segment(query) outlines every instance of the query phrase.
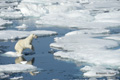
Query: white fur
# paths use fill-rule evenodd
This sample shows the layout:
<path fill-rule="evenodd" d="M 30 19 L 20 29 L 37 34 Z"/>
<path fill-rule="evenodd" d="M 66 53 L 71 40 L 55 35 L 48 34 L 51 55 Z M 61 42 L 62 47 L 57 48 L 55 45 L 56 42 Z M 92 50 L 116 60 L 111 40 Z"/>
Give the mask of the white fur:
<path fill-rule="evenodd" d="M 23 50 L 27 48 L 34 50 L 34 48 L 32 44 L 31 45 L 33 38 L 37 38 L 37 36 L 33 34 L 32 34 L 27 37 L 27 38 L 19 40 L 16 44 L 15 47 L 15 49 L 18 54 L 22 54 Z"/>

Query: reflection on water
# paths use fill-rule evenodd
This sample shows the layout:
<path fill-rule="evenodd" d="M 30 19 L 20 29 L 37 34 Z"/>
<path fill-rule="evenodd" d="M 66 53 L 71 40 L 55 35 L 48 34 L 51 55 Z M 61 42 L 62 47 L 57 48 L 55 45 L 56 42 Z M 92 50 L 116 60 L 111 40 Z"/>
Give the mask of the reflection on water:
<path fill-rule="evenodd" d="M 10 78 L 11 79 L 16 78 L 20 79 L 24 77 L 23 76 L 18 74 L 23 73 L 28 73 L 33 76 L 39 73 L 39 72 L 35 66 L 32 66 L 35 60 L 35 58 L 30 59 L 32 60 L 27 60 L 22 56 L 15 59 L 15 64 L 10 64 L 0 65 L 0 79 L 9 79 Z M 18 77 L 15 77 L 16 76 Z"/>
<path fill-rule="evenodd" d="M 22 56 L 15 59 L 15 61 L 16 64 L 26 64 L 33 65 L 33 64 L 35 60 L 35 58 L 30 59 L 32 60 L 27 60 Z M 35 73 L 37 72 L 34 71 L 32 72 L 28 72 L 33 76 L 35 75 L 40 72 Z"/>

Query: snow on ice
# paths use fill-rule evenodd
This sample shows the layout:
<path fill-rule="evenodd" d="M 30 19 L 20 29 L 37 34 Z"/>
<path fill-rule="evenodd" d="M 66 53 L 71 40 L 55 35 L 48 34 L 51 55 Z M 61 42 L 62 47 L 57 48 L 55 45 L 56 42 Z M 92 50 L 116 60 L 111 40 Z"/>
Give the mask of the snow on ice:
<path fill-rule="evenodd" d="M 53 43 L 49 46 L 54 47 L 60 49 L 66 50 L 68 52 L 60 51 L 59 51 L 55 53 L 54 52 L 54 56 L 59 56 L 63 58 L 67 58 L 78 61 L 79 62 L 86 62 L 90 64 L 93 64 L 97 66 L 104 66 L 104 68 L 105 72 L 110 71 L 105 68 L 110 68 L 117 67 L 117 70 L 120 65 L 120 58 L 119 60 L 120 55 L 120 53 L 119 55 L 120 50 L 109 50 L 115 47 L 119 46 L 119 45 L 116 41 L 110 40 L 102 39 L 92 38 L 97 36 L 96 35 L 91 33 L 92 34 L 88 33 L 90 34 L 85 33 L 80 30 L 81 31 L 76 31 L 69 33 L 63 37 L 57 38 L 55 38 L 55 43 Z M 97 71 L 96 72 L 89 70 L 92 72 L 88 72 L 88 71 L 83 74 L 86 76 L 94 76 L 94 77 L 97 76 L 101 76 L 99 75 L 94 75 Z M 91 74 L 93 72 L 95 73 L 92 75 Z M 105 75 L 103 76 L 107 76 L 109 75 Z M 114 75 L 110 75 L 108 76 L 112 76 Z M 93 69 L 94 71 L 94 66 Z M 114 70 L 113 71 L 114 73 Z"/>
<path fill-rule="evenodd" d="M 91 77 L 97 77 L 110 76 L 114 76 L 119 73 L 118 71 L 110 70 L 108 70 L 101 66 L 89 67 L 91 66 L 86 66 L 82 68 L 81 67 L 81 71 L 86 72 L 85 74 L 84 72 L 84 76 Z"/>
<path fill-rule="evenodd" d="M 24 72 L 33 71 L 37 69 L 37 68 L 31 65 L 25 64 L 11 64 L 7 65 L 0 65 L 0 72 L 14 72 L 12 73 L 19 72 Z"/>
<path fill-rule="evenodd" d="M 20 10 L 16 8 L 20 1 L 21 0 L 1 0 L 0 3 L 0 17 L 4 19 L 16 19 L 23 18 L 23 16 Z"/>
<path fill-rule="evenodd" d="M 38 36 L 45 36 L 56 35 L 57 33 L 53 31 L 40 30 L 32 31 L 24 31 L 10 30 L 1 30 L 0 33 L 0 40 L 6 40 L 13 39 L 14 40 L 15 39 L 22 38 L 26 37 L 31 34 L 36 34 Z"/>
<path fill-rule="evenodd" d="M 27 26 L 26 24 L 23 24 L 19 26 L 17 26 L 15 27 L 19 30 L 24 30 L 28 27 Z"/>
<path fill-rule="evenodd" d="M 4 20 L 0 18 L 0 26 L 2 26 L 8 24 L 12 24 L 12 21 Z"/>
<path fill-rule="evenodd" d="M 37 70 L 37 67 L 33 66 L 34 65 L 24 64 L 8 64 L 4 65 L 0 65 L 0 79 L 6 78 L 10 76 L 11 73 L 15 73 L 24 72 L 33 72 Z M 6 74 L 5 75 L 5 73 L 6 73 Z"/>

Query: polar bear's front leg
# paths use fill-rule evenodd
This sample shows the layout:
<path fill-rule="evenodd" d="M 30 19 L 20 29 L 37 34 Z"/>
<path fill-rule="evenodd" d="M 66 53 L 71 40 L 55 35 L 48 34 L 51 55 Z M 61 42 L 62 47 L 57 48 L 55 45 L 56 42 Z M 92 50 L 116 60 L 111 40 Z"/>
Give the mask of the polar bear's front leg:
<path fill-rule="evenodd" d="M 32 45 L 32 51 L 34 51 L 34 47 Z"/>
<path fill-rule="evenodd" d="M 34 51 L 34 49 L 33 45 L 29 45 L 29 47 L 28 48 Z"/>

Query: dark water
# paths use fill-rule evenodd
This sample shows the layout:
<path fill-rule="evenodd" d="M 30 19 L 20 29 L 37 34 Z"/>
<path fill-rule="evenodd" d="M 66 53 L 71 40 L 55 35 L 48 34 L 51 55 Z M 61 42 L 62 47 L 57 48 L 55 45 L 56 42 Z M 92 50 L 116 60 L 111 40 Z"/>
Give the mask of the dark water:
<path fill-rule="evenodd" d="M 32 41 L 34 42 L 32 43 L 35 49 L 35 53 L 33 54 L 32 55 L 31 50 L 28 49 L 24 51 L 24 54 L 27 54 L 23 57 L 27 60 L 32 60 L 30 59 L 34 58 L 34 63 L 32 64 L 38 68 L 42 69 L 39 74 L 35 75 L 34 76 L 28 73 L 19 73 L 11 74 L 10 78 L 11 77 L 23 76 L 23 80 L 50 80 L 54 79 L 65 80 L 71 80 L 69 79 L 73 80 L 76 79 L 80 76 L 82 75 L 82 74 L 75 64 L 71 62 L 67 62 L 60 60 L 59 60 L 55 58 L 54 57 L 52 53 L 49 52 L 51 52 L 51 48 L 49 47 L 50 43 L 52 43 L 54 42 L 54 38 L 60 36 L 64 36 L 64 34 L 73 30 L 73 29 L 64 28 L 52 27 L 51 26 L 40 28 L 36 27 L 35 23 L 33 22 L 36 20 L 32 19 L 27 19 L 29 20 L 19 20 L 13 21 L 15 22 L 11 25 L 7 26 L 6 25 L 7 29 L 13 29 L 11 30 L 15 29 L 16 30 L 15 26 L 20 25 L 24 23 L 28 26 L 29 26 L 27 30 L 27 31 L 36 30 L 50 30 L 58 32 L 58 35 L 45 37 L 40 37 Z M 5 42 L 4 41 L 0 42 L 0 47 L 1 45 L 0 50 L 2 50 L 4 52 L 11 51 L 15 51 L 14 48 L 15 45 L 17 41 L 9 41 Z M 0 65 L 7 64 L 15 64 L 15 59 L 17 58 L 5 57 L 0 57 Z M 38 25 L 36 26 L 40 26 L 42 25 Z M 79 76 L 77 75 L 78 73 L 79 75 Z M 43 24 L 42 26 L 44 26 Z"/>

